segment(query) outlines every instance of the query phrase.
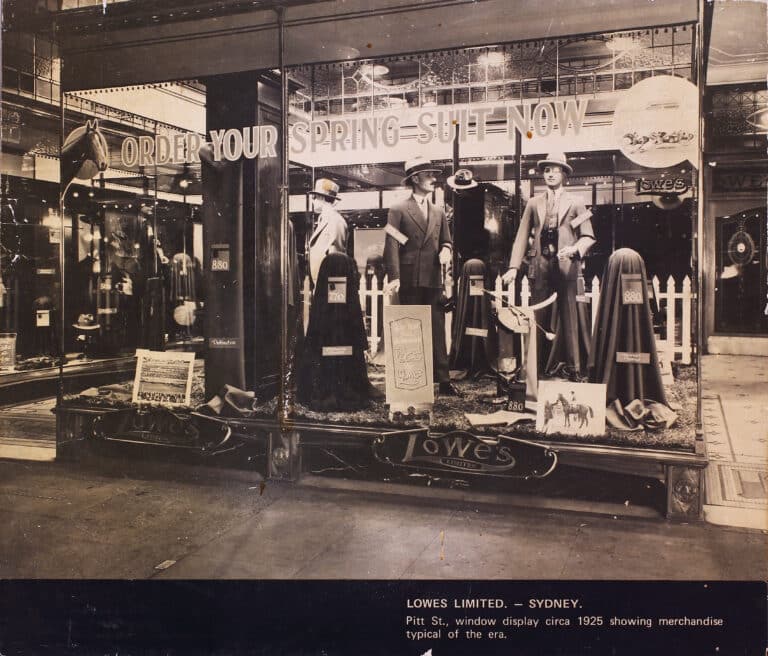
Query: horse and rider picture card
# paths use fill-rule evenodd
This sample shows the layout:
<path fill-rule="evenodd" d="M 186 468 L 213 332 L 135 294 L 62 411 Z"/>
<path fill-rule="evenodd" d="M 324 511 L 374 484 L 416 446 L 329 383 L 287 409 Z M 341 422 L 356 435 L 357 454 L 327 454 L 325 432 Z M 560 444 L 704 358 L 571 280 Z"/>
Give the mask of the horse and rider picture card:
<path fill-rule="evenodd" d="M 605 433 L 606 409 L 606 388 L 605 384 L 573 383 L 562 381 L 545 381 L 540 381 L 539 388 L 536 427 L 537 431 L 547 434 L 559 433 L 573 435 L 601 435 Z"/>

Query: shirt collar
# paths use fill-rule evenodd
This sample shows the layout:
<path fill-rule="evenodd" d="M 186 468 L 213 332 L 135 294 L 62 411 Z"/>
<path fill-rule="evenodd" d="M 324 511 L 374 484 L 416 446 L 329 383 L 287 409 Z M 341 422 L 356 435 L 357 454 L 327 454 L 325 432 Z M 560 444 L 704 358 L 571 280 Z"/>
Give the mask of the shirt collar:
<path fill-rule="evenodd" d="M 560 187 L 554 191 L 549 188 L 547 188 L 547 197 L 550 198 L 554 198 L 557 202 L 564 191 L 564 187 Z"/>
<path fill-rule="evenodd" d="M 415 201 L 420 207 L 425 207 L 428 203 L 429 196 L 427 195 L 421 197 L 417 196 L 412 192 L 412 197 Z"/>

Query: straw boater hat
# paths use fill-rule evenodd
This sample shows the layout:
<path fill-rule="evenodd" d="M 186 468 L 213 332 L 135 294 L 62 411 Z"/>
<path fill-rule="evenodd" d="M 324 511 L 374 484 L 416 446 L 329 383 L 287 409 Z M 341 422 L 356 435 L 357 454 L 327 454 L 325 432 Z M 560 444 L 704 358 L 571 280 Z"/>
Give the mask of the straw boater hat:
<path fill-rule="evenodd" d="M 416 156 L 411 159 L 406 161 L 404 167 L 405 175 L 402 181 L 404 185 L 413 175 L 421 172 L 430 171 L 436 173 L 441 173 L 443 169 L 435 165 L 429 160 L 421 156 Z"/>
<path fill-rule="evenodd" d="M 339 199 L 339 185 L 333 182 L 331 179 L 321 178 L 316 181 L 314 190 L 308 193 L 333 201 Z"/>
<path fill-rule="evenodd" d="M 446 181 L 450 187 L 457 191 L 470 189 L 478 186 L 477 181 L 473 179 L 473 174 L 471 170 L 467 169 L 458 169 L 454 175 L 448 177 Z"/>
<path fill-rule="evenodd" d="M 572 167 L 568 164 L 564 153 L 549 153 L 546 158 L 537 162 L 537 166 L 540 171 L 545 167 L 551 165 L 555 165 L 559 166 L 570 175 L 573 171 Z"/>

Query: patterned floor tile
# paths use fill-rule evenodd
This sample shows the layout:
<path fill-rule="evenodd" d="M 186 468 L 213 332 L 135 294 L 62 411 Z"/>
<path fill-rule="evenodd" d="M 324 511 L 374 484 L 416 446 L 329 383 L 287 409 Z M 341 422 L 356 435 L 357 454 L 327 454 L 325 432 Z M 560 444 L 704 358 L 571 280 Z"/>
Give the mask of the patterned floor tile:
<path fill-rule="evenodd" d="M 711 505 L 716 505 L 740 508 L 751 508 L 757 510 L 768 510 L 768 472 L 762 469 L 728 463 L 711 463 L 707 470 L 705 478 L 707 497 L 706 502 Z"/>

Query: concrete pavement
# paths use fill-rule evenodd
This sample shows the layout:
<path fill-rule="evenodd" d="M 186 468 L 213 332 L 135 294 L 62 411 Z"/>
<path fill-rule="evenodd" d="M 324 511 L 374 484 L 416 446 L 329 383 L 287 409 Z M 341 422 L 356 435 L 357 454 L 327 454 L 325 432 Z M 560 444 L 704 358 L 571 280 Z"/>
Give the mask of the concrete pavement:
<path fill-rule="evenodd" d="M 128 578 L 132 579 L 263 578 L 298 579 L 324 578 L 624 579 L 768 579 L 768 534 L 759 531 L 711 526 L 705 523 L 675 524 L 653 517 L 618 517 L 561 511 L 544 507 L 524 508 L 473 504 L 455 490 L 442 490 L 432 498 L 384 493 L 385 486 L 356 492 L 276 482 L 261 484 L 256 475 L 169 465 L 135 468 L 117 461 L 109 471 L 69 464 L 0 461 L 0 578 Z"/>

